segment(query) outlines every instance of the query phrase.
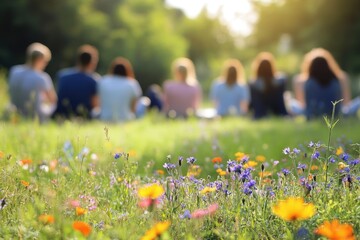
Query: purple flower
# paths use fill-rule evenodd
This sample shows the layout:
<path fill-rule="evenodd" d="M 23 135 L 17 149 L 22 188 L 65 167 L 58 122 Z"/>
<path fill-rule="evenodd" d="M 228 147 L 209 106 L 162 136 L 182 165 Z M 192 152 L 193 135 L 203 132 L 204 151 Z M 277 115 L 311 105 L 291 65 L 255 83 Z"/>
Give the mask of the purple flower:
<path fill-rule="evenodd" d="M 281 170 L 284 175 L 285 176 L 286 176 L 290 174 L 290 171 L 288 169 L 284 168 Z"/>
<path fill-rule="evenodd" d="M 247 182 L 244 184 L 245 188 L 252 188 L 256 185 L 256 181 L 254 180 L 249 180 L 251 181 Z"/>
<path fill-rule="evenodd" d="M 315 146 L 315 145 L 311 140 L 308 146 L 309 147 L 311 148 Z"/>
<path fill-rule="evenodd" d="M 185 210 L 183 214 L 181 216 L 180 214 L 180 219 L 190 219 L 191 218 L 191 214 L 189 210 Z"/>
<path fill-rule="evenodd" d="M 294 148 L 293 151 L 293 153 L 298 154 L 300 153 L 300 150 L 296 148 Z"/>
<path fill-rule="evenodd" d="M 197 159 L 193 157 L 189 157 L 188 159 L 187 157 L 187 163 L 190 164 L 194 164 L 196 160 Z"/>
<path fill-rule="evenodd" d="M 335 163 L 337 161 L 333 158 L 333 157 L 329 159 L 331 160 L 328 160 L 332 163 Z"/>
<path fill-rule="evenodd" d="M 123 154 L 117 153 L 114 154 L 114 159 L 119 159 L 122 155 Z"/>
<path fill-rule="evenodd" d="M 163 167 L 168 170 L 176 168 L 176 165 L 172 163 L 165 163 L 164 162 Z"/>
<path fill-rule="evenodd" d="M 360 159 L 356 159 L 349 162 L 350 165 L 354 165 L 354 166 L 360 163 Z"/>
<path fill-rule="evenodd" d="M 290 154 L 290 148 L 288 147 L 284 149 L 283 148 L 283 153 L 286 155 Z"/>
<path fill-rule="evenodd" d="M 345 161 L 346 163 L 348 161 L 349 157 L 349 156 L 347 153 L 343 153 L 341 159 Z"/>
<path fill-rule="evenodd" d="M 249 188 L 245 187 L 243 191 L 246 195 L 248 195 L 252 194 L 252 190 Z"/>
<path fill-rule="evenodd" d="M 320 155 L 321 154 L 317 151 L 314 151 L 316 152 L 312 154 L 311 158 L 314 159 L 318 159 Z"/>
<path fill-rule="evenodd" d="M 299 163 L 297 169 L 302 169 L 303 170 L 307 168 L 307 166 L 308 165 Z"/>

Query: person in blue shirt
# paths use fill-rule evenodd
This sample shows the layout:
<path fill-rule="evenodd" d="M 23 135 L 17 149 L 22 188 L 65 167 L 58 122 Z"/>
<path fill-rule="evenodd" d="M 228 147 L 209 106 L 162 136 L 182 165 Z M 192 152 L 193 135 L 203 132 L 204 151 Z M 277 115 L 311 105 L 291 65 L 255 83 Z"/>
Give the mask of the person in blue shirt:
<path fill-rule="evenodd" d="M 232 115 L 243 115 L 247 113 L 249 101 L 250 99 L 248 86 L 246 85 L 243 67 L 239 60 L 235 59 L 230 59 L 225 62 L 224 66 L 224 70 L 222 76 L 213 84 L 211 92 L 211 96 L 215 103 L 217 115 L 221 116 Z"/>
<path fill-rule="evenodd" d="M 94 74 L 98 61 L 98 51 L 93 46 L 85 45 L 78 54 L 76 68 L 65 74 L 61 74 L 58 80 L 57 90 L 58 98 L 57 108 L 53 116 L 67 119 L 75 117 L 78 117 L 86 119 L 90 119 L 93 117 L 92 113 L 95 108 L 99 106 L 99 103 L 97 93 L 97 80 Z"/>
<path fill-rule="evenodd" d="M 285 106 L 284 95 L 286 83 L 286 78 L 280 74 L 276 72 L 273 55 L 267 52 L 263 52 L 258 55 L 253 63 L 254 79 L 250 82 L 251 103 L 250 105 L 253 110 L 253 117 L 257 119 L 269 116 L 271 114 L 279 116 L 287 115 L 287 111 Z"/>

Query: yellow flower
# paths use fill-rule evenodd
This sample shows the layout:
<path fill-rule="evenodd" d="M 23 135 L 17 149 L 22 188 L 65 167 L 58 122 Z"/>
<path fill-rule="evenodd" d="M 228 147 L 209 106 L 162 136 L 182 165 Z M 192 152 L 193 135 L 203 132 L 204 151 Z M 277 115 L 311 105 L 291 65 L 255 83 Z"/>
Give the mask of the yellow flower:
<path fill-rule="evenodd" d="M 4 154 L 1 150 L 0 153 L 0 158 L 3 158 Z"/>
<path fill-rule="evenodd" d="M 262 171 L 264 172 L 259 172 L 259 176 L 262 178 L 271 176 L 273 174 L 271 172 L 267 171 Z"/>
<path fill-rule="evenodd" d="M 161 185 L 157 184 L 150 184 L 152 185 L 145 186 L 139 189 L 138 192 L 139 197 L 146 198 L 156 199 L 160 197 L 164 193 L 164 189 Z"/>
<path fill-rule="evenodd" d="M 200 175 L 201 171 L 202 171 L 200 167 L 201 166 L 195 165 L 191 165 L 188 170 L 187 175 L 188 177 L 192 176 L 194 177 Z"/>
<path fill-rule="evenodd" d="M 79 207 L 76 207 L 75 211 L 77 216 L 79 216 L 83 215 L 87 213 L 87 210 L 83 208 Z"/>
<path fill-rule="evenodd" d="M 318 170 L 320 168 L 316 165 L 312 165 L 311 168 L 311 170 Z"/>
<path fill-rule="evenodd" d="M 352 226 L 349 224 L 340 224 L 338 220 L 334 220 L 330 222 L 326 221 L 315 230 L 315 234 L 321 235 L 331 240 L 355 240 L 355 238 Z"/>
<path fill-rule="evenodd" d="M 242 152 L 236 152 L 235 155 L 237 161 L 243 160 L 241 159 L 246 156 L 246 154 Z"/>
<path fill-rule="evenodd" d="M 199 192 L 202 194 L 208 194 L 208 193 L 216 191 L 216 188 L 214 187 L 205 187 Z"/>
<path fill-rule="evenodd" d="M 349 167 L 349 165 L 344 164 L 346 163 L 340 162 L 339 161 L 338 166 L 339 170 L 341 170 L 347 167 Z"/>
<path fill-rule="evenodd" d="M 342 147 L 341 146 L 337 148 L 336 151 L 336 155 L 338 155 L 338 156 L 344 153 L 344 151 Z"/>
<path fill-rule="evenodd" d="M 256 156 L 255 160 L 257 161 L 264 162 L 266 160 L 265 156 L 261 155 L 257 155 L 259 156 Z"/>
<path fill-rule="evenodd" d="M 228 173 L 226 171 L 219 169 L 222 170 L 217 173 L 221 176 L 224 176 Z"/>
<path fill-rule="evenodd" d="M 248 161 L 246 164 L 245 163 L 243 167 L 246 168 L 254 167 L 258 165 L 258 163 L 254 161 Z"/>
<path fill-rule="evenodd" d="M 142 240 L 153 240 L 161 236 L 169 227 L 171 223 L 170 221 L 163 221 L 165 222 L 160 222 L 156 224 L 150 229 L 149 229 L 141 239 Z"/>
<path fill-rule="evenodd" d="M 279 201 L 272 209 L 272 212 L 279 217 L 287 221 L 304 220 L 312 217 L 315 213 L 315 206 L 311 203 L 304 203 L 304 200 L 301 198 L 290 197 L 289 199 Z"/>
<path fill-rule="evenodd" d="M 51 224 L 55 222 L 55 220 L 54 216 L 50 215 L 42 214 L 44 215 L 40 215 L 38 218 L 38 220 L 44 224 Z"/>

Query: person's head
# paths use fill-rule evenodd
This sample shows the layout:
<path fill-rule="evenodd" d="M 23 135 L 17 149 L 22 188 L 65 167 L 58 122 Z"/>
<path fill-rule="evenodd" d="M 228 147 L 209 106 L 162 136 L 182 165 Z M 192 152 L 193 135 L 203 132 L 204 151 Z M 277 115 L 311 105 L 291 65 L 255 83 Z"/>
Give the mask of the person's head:
<path fill-rule="evenodd" d="M 267 91 L 271 89 L 272 85 L 276 72 L 275 66 L 275 62 L 274 58 L 272 54 L 268 52 L 262 52 L 257 55 L 252 65 L 254 78 L 259 80 L 264 81 L 265 87 L 265 91 Z"/>
<path fill-rule="evenodd" d="M 81 45 L 83 46 L 79 47 L 77 54 L 77 64 L 80 69 L 86 71 L 92 72 L 96 69 L 98 61 L 98 52 L 96 48 L 90 45 Z"/>
<path fill-rule="evenodd" d="M 243 67 L 239 60 L 235 59 L 229 59 L 225 61 L 223 70 L 223 74 L 222 76 L 225 81 L 228 85 L 232 85 L 236 83 L 244 83 L 245 81 L 245 75 Z"/>
<path fill-rule="evenodd" d="M 118 57 L 112 61 L 109 71 L 109 74 L 125 77 L 129 78 L 130 79 L 134 79 L 135 77 L 132 66 L 129 60 L 125 58 L 121 57 Z"/>
<path fill-rule="evenodd" d="M 175 80 L 187 83 L 189 85 L 195 85 L 198 83 L 197 82 L 194 65 L 192 61 L 190 59 L 186 58 L 179 58 L 175 60 L 173 64 L 173 72 Z"/>
<path fill-rule="evenodd" d="M 341 81 L 345 79 L 344 73 L 339 66 L 330 52 L 322 48 L 315 48 L 305 55 L 304 60 L 302 66 L 302 74 L 305 79 L 311 78 L 317 81 L 322 85 L 326 85 L 333 79 L 337 79 Z"/>
<path fill-rule="evenodd" d="M 35 42 L 29 45 L 26 52 L 27 59 L 26 61 L 28 65 L 37 70 L 43 71 L 51 59 L 51 52 L 48 47 L 40 43 Z"/>

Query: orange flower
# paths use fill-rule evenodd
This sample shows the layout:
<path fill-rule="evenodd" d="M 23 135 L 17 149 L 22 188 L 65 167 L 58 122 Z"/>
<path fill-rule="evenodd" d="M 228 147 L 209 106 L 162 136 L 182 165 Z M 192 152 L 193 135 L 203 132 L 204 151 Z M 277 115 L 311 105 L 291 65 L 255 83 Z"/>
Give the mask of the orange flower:
<path fill-rule="evenodd" d="M 21 179 L 21 184 L 26 187 L 27 187 L 31 184 L 29 182 L 22 180 Z"/>
<path fill-rule="evenodd" d="M 263 172 L 259 172 L 259 176 L 262 178 L 271 176 L 273 174 L 271 172 L 267 171 L 261 171 Z"/>
<path fill-rule="evenodd" d="M 143 240 L 153 240 L 158 238 L 163 233 L 168 229 L 171 223 L 170 221 L 163 221 L 165 222 L 160 222 L 158 223 L 146 232 L 144 236 L 140 239 Z"/>
<path fill-rule="evenodd" d="M 315 230 L 315 234 L 321 235 L 331 240 L 355 240 L 355 238 L 352 226 L 349 224 L 340 224 L 338 220 L 337 220 L 330 221 L 326 221 Z"/>
<path fill-rule="evenodd" d="M 79 221 L 75 221 L 72 226 L 74 230 L 79 231 L 81 232 L 83 236 L 87 237 L 91 232 L 91 230 L 92 230 L 90 225 L 84 222 Z"/>
<path fill-rule="evenodd" d="M 58 162 L 56 159 L 54 160 L 53 160 L 49 163 L 50 169 L 50 171 L 54 171 L 56 169 Z"/>
<path fill-rule="evenodd" d="M 159 175 L 164 175 L 165 172 L 164 171 L 160 169 L 161 170 L 156 170 L 156 173 Z"/>
<path fill-rule="evenodd" d="M 315 206 L 311 203 L 306 204 L 302 198 L 289 197 L 288 199 L 279 201 L 272 209 L 272 212 L 279 217 L 287 221 L 304 220 L 312 217 L 315 213 Z"/>
<path fill-rule="evenodd" d="M 76 207 L 75 210 L 77 216 L 79 216 L 83 215 L 87 213 L 87 210 L 83 208 L 79 207 Z"/>
<path fill-rule="evenodd" d="M 24 159 L 20 160 L 20 165 L 22 166 L 26 165 L 30 165 L 33 161 L 30 159 Z"/>
<path fill-rule="evenodd" d="M 220 157 L 216 157 L 212 159 L 212 163 L 215 163 L 213 164 L 217 163 L 218 164 L 222 162 L 222 158 Z"/>
<path fill-rule="evenodd" d="M 259 156 L 256 156 L 255 160 L 257 161 L 264 162 L 266 160 L 265 156 L 261 155 L 257 155 Z"/>
<path fill-rule="evenodd" d="M 4 154 L 1 150 L 0 153 L 0 158 L 3 158 Z"/>
<path fill-rule="evenodd" d="M 40 215 L 38 218 L 38 220 L 44 224 L 51 224 L 55 222 L 55 220 L 54 216 L 50 215 L 42 214 L 44 215 Z"/>
<path fill-rule="evenodd" d="M 311 170 L 318 170 L 320 168 L 316 165 L 312 165 L 311 168 Z"/>
<path fill-rule="evenodd" d="M 244 163 L 244 168 L 248 168 L 257 166 L 259 164 L 257 162 L 253 161 L 248 161 L 245 165 Z"/>

